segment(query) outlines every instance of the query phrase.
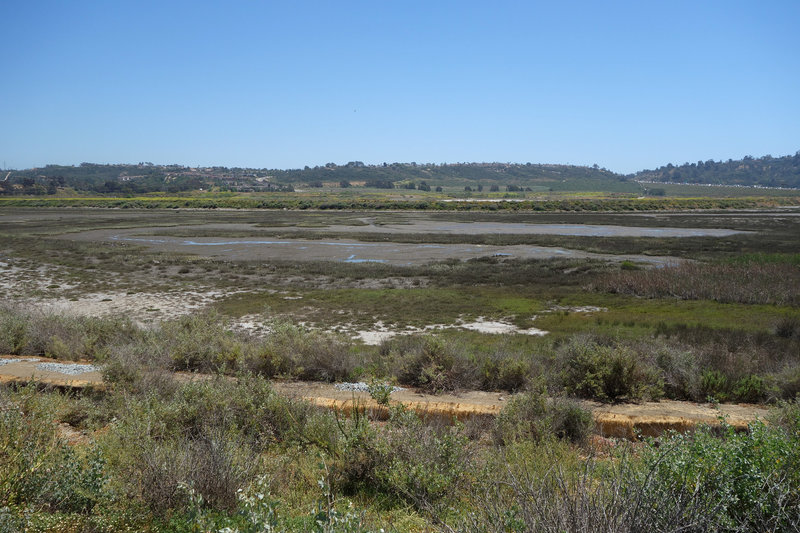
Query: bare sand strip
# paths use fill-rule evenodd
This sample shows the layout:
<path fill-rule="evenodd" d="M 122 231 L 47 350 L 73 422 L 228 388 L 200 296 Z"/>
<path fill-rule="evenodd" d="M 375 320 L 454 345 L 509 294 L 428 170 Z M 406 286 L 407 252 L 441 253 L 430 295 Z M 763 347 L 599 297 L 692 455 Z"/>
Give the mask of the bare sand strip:
<path fill-rule="evenodd" d="M 657 436 L 671 430 L 681 432 L 690 431 L 700 425 L 718 425 L 722 419 L 737 429 L 744 430 L 750 422 L 766 419 L 768 412 L 765 406 L 736 404 L 697 404 L 690 402 L 664 400 L 657 402 L 644 402 L 637 404 L 604 404 L 586 401 L 583 405 L 592 411 L 595 420 L 597 433 L 606 437 L 636 439 L 642 436 Z M 391 400 L 402 404 L 426 418 L 469 420 L 495 418 L 510 397 L 503 393 L 476 391 L 434 395 L 408 389 L 392 393 Z M 104 389 L 105 385 L 100 370 L 85 371 L 89 362 L 73 362 L 57 361 L 42 357 L 0 356 L 0 383 L 22 383 L 34 381 L 41 384 L 59 387 Z M 389 408 L 376 402 L 365 392 L 337 390 L 333 384 L 316 382 L 273 381 L 276 390 L 287 397 L 305 400 L 315 405 L 336 410 L 348 416 L 355 410 L 367 413 L 379 419 L 389 418 Z M 46 369 L 58 367 L 40 365 L 49 362 L 74 365 L 76 375 Z M 209 379 L 209 375 L 179 373 L 175 377 L 182 380 Z"/>

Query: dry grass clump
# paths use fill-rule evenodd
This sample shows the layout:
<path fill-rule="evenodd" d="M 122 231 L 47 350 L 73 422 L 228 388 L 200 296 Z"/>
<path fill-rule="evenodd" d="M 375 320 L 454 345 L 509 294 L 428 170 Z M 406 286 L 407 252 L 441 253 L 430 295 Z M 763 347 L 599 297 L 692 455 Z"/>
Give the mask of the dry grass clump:
<path fill-rule="evenodd" d="M 579 403 L 567 397 L 548 398 L 544 386 L 540 384 L 523 393 L 512 397 L 500 412 L 495 421 L 494 433 L 495 441 L 499 444 L 508 444 L 520 441 L 530 441 L 539 442 L 555 437 L 577 444 L 586 444 L 594 424 L 591 412 L 581 407 Z"/>
<path fill-rule="evenodd" d="M 612 460 L 596 455 L 578 461 L 565 446 L 551 441 L 537 447 L 525 442 L 498 450 L 497 458 L 487 466 L 488 475 L 473 485 L 473 501 L 481 502 L 452 526 L 452 530 L 476 532 L 540 531 L 555 532 L 601 531 L 617 533 L 644 531 L 672 532 L 683 531 L 797 531 L 800 526 L 800 500 L 795 488 L 798 483 L 797 417 L 795 412 L 783 418 L 786 427 L 769 428 L 759 423 L 752 425 L 749 432 L 739 432 L 724 424 L 721 429 L 702 428 L 693 434 L 665 436 L 658 441 L 650 440 L 638 448 L 619 447 L 611 451 Z"/>
<path fill-rule="evenodd" d="M 106 357 L 111 345 L 130 341 L 138 337 L 139 331 L 129 320 L 122 318 L 87 317 L 46 311 L 25 309 L 12 305 L 2 305 L 0 309 L 0 353 L 51 357 L 58 359 L 102 359 Z"/>
<path fill-rule="evenodd" d="M 124 396 L 125 409 L 104 440 L 107 453 L 111 457 L 110 466 L 119 489 L 157 514 L 188 505 L 187 492 L 181 487 L 190 487 L 214 508 L 233 510 L 237 501 L 237 490 L 254 481 L 259 469 L 259 457 L 273 446 L 284 442 L 311 442 L 330 432 L 330 415 L 324 414 L 302 402 L 293 402 L 277 395 L 266 379 L 243 375 L 234 380 L 218 377 L 214 379 L 187 383 L 158 395 L 151 393 Z"/>
<path fill-rule="evenodd" d="M 652 298 L 676 298 L 688 300 L 712 300 L 725 303 L 800 305 L 800 268 L 791 264 L 761 264 L 757 263 L 737 264 L 714 264 L 685 262 L 660 269 L 650 269 L 646 271 L 635 271 L 625 270 L 605 275 L 591 285 L 594 289 L 613 293 L 630 294 Z"/>
<path fill-rule="evenodd" d="M 533 372 L 541 368 L 536 359 L 528 354 L 502 348 L 492 351 L 479 350 L 463 340 L 431 335 L 410 335 L 389 339 L 381 344 L 375 366 L 383 374 L 396 377 L 401 383 L 411 385 L 432 393 L 467 389 L 516 391 L 524 388 Z"/>

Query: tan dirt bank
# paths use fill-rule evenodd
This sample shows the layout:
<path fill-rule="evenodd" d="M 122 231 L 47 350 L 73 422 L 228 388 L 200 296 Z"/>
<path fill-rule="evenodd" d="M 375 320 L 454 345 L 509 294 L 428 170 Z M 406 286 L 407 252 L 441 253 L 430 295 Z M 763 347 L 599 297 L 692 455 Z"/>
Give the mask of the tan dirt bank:
<path fill-rule="evenodd" d="M 593 412 L 597 432 L 603 436 L 634 439 L 638 436 L 657 436 L 669 430 L 688 431 L 700 424 L 718 424 L 721 417 L 737 429 L 745 429 L 750 422 L 767 417 L 768 411 L 764 406 L 725 404 L 716 405 L 664 400 L 659 402 L 645 402 L 637 404 L 603 404 L 587 401 L 582 403 Z M 475 391 L 436 395 L 426 394 L 410 389 L 392 393 L 392 402 L 400 402 L 424 417 L 455 418 L 463 421 L 472 418 L 491 418 L 497 415 L 508 400 L 507 394 Z M 95 370 L 74 375 L 40 369 L 39 364 L 45 362 L 72 364 L 88 364 L 84 362 L 57 361 L 42 357 L 0 356 L 0 383 L 35 381 L 45 385 L 75 388 L 92 387 L 101 389 L 105 386 L 100 372 Z M 367 393 L 337 390 L 333 384 L 314 382 L 274 381 L 275 389 L 289 397 L 304 399 L 320 406 L 339 410 L 347 414 L 356 409 L 364 409 L 380 419 L 388 416 L 388 409 L 374 401 Z M 193 374 L 179 374 L 184 379 L 203 379 L 208 376 Z"/>

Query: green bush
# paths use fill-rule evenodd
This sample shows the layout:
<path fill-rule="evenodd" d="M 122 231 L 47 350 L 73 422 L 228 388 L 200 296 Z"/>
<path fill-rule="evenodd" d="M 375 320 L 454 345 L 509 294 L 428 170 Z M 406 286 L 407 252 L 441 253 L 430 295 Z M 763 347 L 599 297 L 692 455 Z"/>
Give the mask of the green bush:
<path fill-rule="evenodd" d="M 711 397 L 718 401 L 726 401 L 729 396 L 729 383 L 727 377 L 717 370 L 706 370 L 701 374 L 700 389 L 701 394 L 706 398 Z"/>
<path fill-rule="evenodd" d="M 554 437 L 578 444 L 585 443 L 593 427 L 593 419 L 591 413 L 573 400 L 565 398 L 548 399 L 544 387 L 535 387 L 529 391 L 513 396 L 501 411 L 495 421 L 494 435 L 497 443 L 506 444 L 521 440 L 541 441 Z"/>
<path fill-rule="evenodd" d="M 362 357 L 356 352 L 352 342 L 344 336 L 302 328 L 286 322 L 274 322 L 271 327 L 272 331 L 262 349 L 263 359 L 277 368 L 285 368 L 286 360 L 290 361 L 292 375 L 301 379 L 323 381 L 339 381 L 349 379 L 357 368 L 363 366 Z"/>
<path fill-rule="evenodd" d="M 569 343 L 562 347 L 559 354 L 563 368 L 561 377 L 566 392 L 575 396 L 607 402 L 659 397 L 662 392 L 660 379 L 652 370 L 641 363 L 637 354 L 629 347 L 615 343 L 601 344 L 587 337 L 579 336 L 571 339 Z"/>
<path fill-rule="evenodd" d="M 734 383 L 731 394 L 735 401 L 750 403 L 757 403 L 765 401 L 770 397 L 773 390 L 763 377 L 751 374 L 741 378 Z"/>
<path fill-rule="evenodd" d="M 227 328 L 226 319 L 213 312 L 200 314 L 186 315 L 174 320 L 162 323 L 159 330 L 153 334 L 159 336 L 155 344 L 170 356 L 174 368 L 178 370 L 215 371 L 235 369 L 243 358 L 246 345 L 241 341 Z"/>
<path fill-rule="evenodd" d="M 780 429 L 770 429 L 761 422 L 750 424 L 749 431 L 737 433 L 731 426 L 723 425 L 721 437 L 716 435 L 720 432 L 707 427 L 689 435 L 674 435 L 659 442 L 659 447 L 646 447 L 639 481 L 662 493 L 666 488 L 673 494 L 693 494 L 697 497 L 711 497 L 713 502 L 705 511 L 713 514 L 711 522 L 716 528 L 743 531 L 776 531 L 789 530 L 800 522 L 800 451 L 797 437 Z"/>
<path fill-rule="evenodd" d="M 251 481 L 257 472 L 260 456 L 274 444 L 282 442 L 329 445 L 331 426 L 324 423 L 325 416 L 318 415 L 318 410 L 305 403 L 292 401 L 276 394 L 265 378 L 242 374 L 235 380 L 218 376 L 213 379 L 181 384 L 172 394 L 160 395 L 127 396 L 124 410 L 104 440 L 104 447 L 120 491 L 159 514 L 187 505 L 186 494 L 178 489 L 181 484 L 194 488 L 210 506 L 219 509 L 232 509 L 236 502 L 236 491 Z"/>
<path fill-rule="evenodd" d="M 0 395 L 0 485 L 0 506 L 15 505 L 44 506 L 52 512 L 89 513 L 101 497 L 105 482 L 104 462 L 98 450 L 90 450 L 82 454 L 69 446 L 58 437 L 53 419 L 53 413 L 40 402 L 35 390 L 31 388 L 23 390 L 14 400 L 4 394 Z"/>
<path fill-rule="evenodd" d="M 405 336 L 385 342 L 381 345 L 380 352 L 388 361 L 390 373 L 396 376 L 401 383 L 411 385 L 433 393 L 456 390 L 462 388 L 476 388 L 480 382 L 480 370 L 465 345 L 442 337 L 427 335 L 420 336 Z"/>
<path fill-rule="evenodd" d="M 674 434 L 647 440 L 637 447 L 616 445 L 611 459 L 595 456 L 585 457 L 551 441 L 539 444 L 519 443 L 498 450 L 496 459 L 490 458 L 487 464 L 488 475 L 477 480 L 472 486 L 470 511 L 447 526 L 449 530 L 492 533 L 537 531 L 559 533 L 566 531 L 724 531 L 728 532 L 761 531 L 796 531 L 800 518 L 800 451 L 796 405 L 791 405 L 781 427 L 768 427 L 760 423 L 751 424 L 748 432 L 737 432 L 730 426 L 701 428 L 693 434 Z"/>
<path fill-rule="evenodd" d="M 471 473 L 472 447 L 459 424 L 439 426 L 424 423 L 416 414 L 397 408 L 391 417 L 388 431 L 383 436 L 384 441 L 381 446 L 379 464 L 375 474 L 378 486 L 385 492 L 400 498 L 412 504 L 420 510 L 430 510 L 441 503 L 449 501 L 464 487 Z"/>

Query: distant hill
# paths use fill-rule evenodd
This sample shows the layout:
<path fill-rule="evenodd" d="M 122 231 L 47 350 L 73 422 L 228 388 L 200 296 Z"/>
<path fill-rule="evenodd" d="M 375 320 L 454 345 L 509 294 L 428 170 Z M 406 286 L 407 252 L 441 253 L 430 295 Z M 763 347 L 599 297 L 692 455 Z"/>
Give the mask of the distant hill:
<path fill-rule="evenodd" d="M 430 185 L 461 186 L 496 185 L 526 187 L 549 187 L 555 184 L 576 180 L 615 181 L 626 180 L 622 176 L 596 166 L 592 167 L 567 165 L 492 163 L 422 164 L 412 163 L 384 163 L 380 165 L 369 165 L 357 161 L 341 165 L 332 163 L 322 166 L 280 171 L 274 170 L 269 172 L 278 182 L 314 184 L 347 181 L 353 183 L 382 183 L 390 182 L 400 187 L 413 183 L 425 182 Z"/>
<path fill-rule="evenodd" d="M 341 165 L 330 163 L 325 165 L 300 169 L 264 169 L 216 167 L 193 168 L 180 165 L 155 165 L 151 163 L 125 164 L 103 164 L 83 163 L 77 166 L 48 165 L 44 167 L 10 172 L 0 177 L 0 195 L 49 195 L 69 187 L 77 192 L 113 195 L 131 195 L 152 192 L 176 193 L 197 190 L 212 190 L 249 192 L 270 191 L 292 191 L 296 187 L 374 187 L 388 189 L 433 190 L 440 186 L 478 192 L 507 191 L 592 191 L 640 194 L 644 189 L 638 182 L 734 185 L 793 188 L 800 188 L 800 151 L 793 156 L 753 158 L 749 155 L 741 160 L 723 162 L 707 161 L 675 166 L 671 164 L 654 170 L 645 170 L 626 176 L 598 167 L 547 164 L 475 163 L 436 164 L 398 163 L 369 165 L 356 161 Z"/>
<path fill-rule="evenodd" d="M 800 188 L 800 150 L 792 156 L 774 157 L 769 155 L 759 158 L 746 156 L 741 160 L 732 160 L 716 162 L 712 160 L 688 163 L 678 166 L 670 164 L 654 170 L 644 170 L 633 175 L 633 179 L 640 181 L 703 184 L 735 185 L 792 188 Z"/>
<path fill-rule="evenodd" d="M 191 168 L 178 165 L 154 165 L 150 163 L 104 165 L 84 163 L 78 166 L 49 165 L 45 167 L 12 172 L 9 180 L 0 182 L 0 194 L 53 194 L 60 188 L 69 187 L 78 191 L 105 194 L 139 194 L 149 192 L 180 192 L 192 190 L 217 188 L 221 190 L 250 191 L 292 190 L 295 186 L 308 188 L 328 186 L 338 187 L 363 186 L 390 189 L 397 188 L 432 189 L 438 186 L 459 187 L 511 190 L 589 190 L 619 192 L 634 192 L 640 187 L 623 176 L 598 167 L 559 165 L 490 163 L 434 164 L 400 163 L 369 165 L 359 162 L 351 162 L 344 165 L 331 163 L 322 166 L 283 170 L 216 167 Z"/>

